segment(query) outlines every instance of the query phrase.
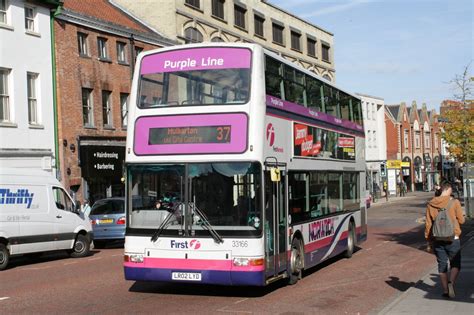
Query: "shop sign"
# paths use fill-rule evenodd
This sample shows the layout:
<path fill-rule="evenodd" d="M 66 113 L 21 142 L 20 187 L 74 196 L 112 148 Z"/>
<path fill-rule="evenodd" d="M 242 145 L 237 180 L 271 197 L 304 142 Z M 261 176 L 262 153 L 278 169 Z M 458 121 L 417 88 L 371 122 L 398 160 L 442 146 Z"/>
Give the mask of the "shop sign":
<path fill-rule="evenodd" d="M 123 168 L 123 164 L 125 157 L 125 147 L 119 146 L 108 146 L 86 145 L 80 147 L 81 166 L 82 176 L 85 177 L 116 177 L 120 178 L 122 176 Z"/>
<path fill-rule="evenodd" d="M 387 168 L 392 169 L 400 169 L 401 167 L 401 162 L 402 164 L 401 160 L 387 160 Z"/>

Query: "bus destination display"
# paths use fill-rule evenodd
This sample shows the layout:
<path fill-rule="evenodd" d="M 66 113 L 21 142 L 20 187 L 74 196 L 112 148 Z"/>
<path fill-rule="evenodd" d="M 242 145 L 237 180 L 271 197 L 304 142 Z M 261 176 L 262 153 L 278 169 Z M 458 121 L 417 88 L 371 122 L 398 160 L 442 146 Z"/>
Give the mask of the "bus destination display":
<path fill-rule="evenodd" d="M 149 130 L 149 145 L 178 144 L 225 143 L 230 143 L 231 139 L 231 125 L 220 125 L 218 126 L 203 126 L 181 127 L 151 128 Z"/>

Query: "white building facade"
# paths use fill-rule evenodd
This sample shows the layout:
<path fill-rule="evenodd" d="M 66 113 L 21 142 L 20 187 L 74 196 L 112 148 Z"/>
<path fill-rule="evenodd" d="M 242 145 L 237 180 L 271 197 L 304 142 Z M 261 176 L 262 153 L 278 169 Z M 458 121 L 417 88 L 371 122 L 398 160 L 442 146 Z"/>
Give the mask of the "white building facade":
<path fill-rule="evenodd" d="M 383 190 L 383 182 L 386 175 L 382 169 L 382 164 L 386 164 L 387 156 L 386 131 L 385 124 L 385 108 L 384 99 L 378 97 L 356 93 L 361 98 L 363 114 L 365 134 L 366 138 L 365 147 L 366 153 L 367 189 L 373 193 Z"/>
<path fill-rule="evenodd" d="M 5 167 L 12 167 L 42 169 L 53 173 L 55 152 L 55 126 L 54 122 L 52 62 L 50 20 L 50 11 L 52 7 L 40 5 L 39 2 L 32 2 L 17 0 L 0 0 L 0 149 L 0 166 Z"/>

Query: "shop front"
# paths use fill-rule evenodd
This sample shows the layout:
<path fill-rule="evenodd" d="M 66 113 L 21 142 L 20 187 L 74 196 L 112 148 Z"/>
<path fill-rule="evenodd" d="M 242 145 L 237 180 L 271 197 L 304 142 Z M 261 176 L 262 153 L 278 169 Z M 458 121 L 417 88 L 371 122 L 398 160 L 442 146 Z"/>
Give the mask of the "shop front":
<path fill-rule="evenodd" d="M 417 156 L 414 159 L 413 165 L 414 167 L 414 182 L 415 190 L 418 191 L 423 191 L 423 176 L 422 172 L 423 166 L 421 157 Z"/>
<path fill-rule="evenodd" d="M 408 157 L 404 157 L 401 163 L 401 168 L 402 180 L 405 182 L 405 186 L 408 192 L 413 190 L 412 186 L 411 173 L 411 159 Z"/>

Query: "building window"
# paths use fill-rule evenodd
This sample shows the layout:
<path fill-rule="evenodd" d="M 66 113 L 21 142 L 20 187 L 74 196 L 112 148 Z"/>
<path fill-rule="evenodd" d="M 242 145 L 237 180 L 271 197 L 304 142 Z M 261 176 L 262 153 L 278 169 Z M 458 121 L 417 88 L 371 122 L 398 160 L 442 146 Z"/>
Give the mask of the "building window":
<path fill-rule="evenodd" d="M 10 116 L 9 93 L 9 81 L 10 69 L 8 69 L 0 68 L 0 122 L 10 122 L 11 120 Z"/>
<path fill-rule="evenodd" d="M 185 43 L 198 43 L 203 42 L 203 36 L 199 31 L 199 30 L 195 28 L 190 27 L 185 30 Z"/>
<path fill-rule="evenodd" d="M 330 57 L 330 53 L 329 49 L 330 51 L 330 46 L 326 44 L 322 44 L 322 56 L 321 56 L 323 61 L 330 62 L 329 55 Z"/>
<path fill-rule="evenodd" d="M 429 149 L 430 147 L 430 134 L 429 132 L 425 132 L 424 134 L 425 140 L 425 148 Z"/>
<path fill-rule="evenodd" d="M 93 127 L 93 104 L 92 93 L 92 89 L 84 88 L 82 88 L 82 98 L 83 120 L 83 125 L 87 127 Z"/>
<path fill-rule="evenodd" d="M 307 53 L 309 56 L 316 57 L 316 40 L 309 38 L 307 40 Z"/>
<path fill-rule="evenodd" d="M 121 114 L 121 117 L 122 127 L 125 128 L 127 127 L 128 114 L 128 110 L 129 94 L 127 93 L 120 93 Z"/>
<path fill-rule="evenodd" d="M 137 58 L 140 53 L 143 52 L 144 49 L 141 47 L 139 47 L 135 46 L 134 49 L 134 60 L 136 61 Z"/>
<path fill-rule="evenodd" d="M 112 110 L 111 101 L 111 92 L 109 91 L 103 90 L 102 93 L 102 106 L 103 120 L 103 124 L 105 127 L 109 127 L 113 126 Z"/>
<path fill-rule="evenodd" d="M 300 51 L 301 49 L 300 40 L 301 34 L 297 33 L 298 32 L 291 31 L 291 47 L 292 49 Z"/>
<path fill-rule="evenodd" d="M 374 130 L 373 133 L 373 147 L 376 148 L 377 148 L 377 143 L 376 130 Z"/>
<path fill-rule="evenodd" d="M 225 41 L 221 38 L 219 37 L 213 37 L 211 40 L 211 42 L 223 42 Z"/>
<path fill-rule="evenodd" d="M 35 24 L 35 10 L 34 8 L 25 6 L 24 10 L 25 12 L 25 29 L 28 31 L 34 32 L 36 31 Z"/>
<path fill-rule="evenodd" d="M 246 27 L 245 19 L 246 13 L 246 9 L 240 6 L 236 5 L 234 5 L 234 25 L 243 29 L 247 28 Z"/>
<path fill-rule="evenodd" d="M 79 32 L 77 33 L 78 41 L 78 49 L 80 56 L 89 56 L 88 44 L 87 37 L 88 39 L 88 35 L 84 33 Z"/>
<path fill-rule="evenodd" d="M 8 22 L 7 17 L 7 11 L 8 5 L 7 1 L 9 0 L 0 0 L 0 23 L 5 24 L 9 23 Z"/>
<path fill-rule="evenodd" d="M 279 44 L 284 45 L 284 37 L 283 35 L 284 27 L 280 25 L 273 23 L 272 26 L 273 38 L 273 42 Z"/>
<path fill-rule="evenodd" d="M 257 35 L 263 37 L 264 35 L 264 24 L 265 20 L 263 17 L 256 15 L 254 15 L 254 19 L 255 35 Z"/>
<path fill-rule="evenodd" d="M 405 152 L 407 152 L 409 147 L 409 135 L 408 130 L 404 130 L 404 146 Z"/>
<path fill-rule="evenodd" d="M 212 15 L 221 19 L 224 19 L 224 6 L 225 0 L 212 0 Z"/>
<path fill-rule="evenodd" d="M 377 105 L 373 103 L 372 104 L 372 114 L 373 120 L 376 120 L 376 109 Z"/>
<path fill-rule="evenodd" d="M 109 60 L 107 48 L 107 40 L 106 38 L 98 37 L 98 47 L 99 59 L 105 60 Z"/>
<path fill-rule="evenodd" d="M 189 5 L 196 8 L 200 8 L 200 0 L 185 0 L 185 4 Z"/>
<path fill-rule="evenodd" d="M 120 63 L 127 63 L 126 50 L 126 43 L 121 42 L 117 42 L 117 61 Z"/>
<path fill-rule="evenodd" d="M 38 74 L 34 73 L 27 73 L 27 87 L 28 109 L 28 118 L 29 124 L 33 125 L 39 123 L 38 117 L 37 94 L 37 84 Z"/>
<path fill-rule="evenodd" d="M 420 133 L 419 131 L 415 131 L 415 148 L 419 149 L 420 147 Z"/>

